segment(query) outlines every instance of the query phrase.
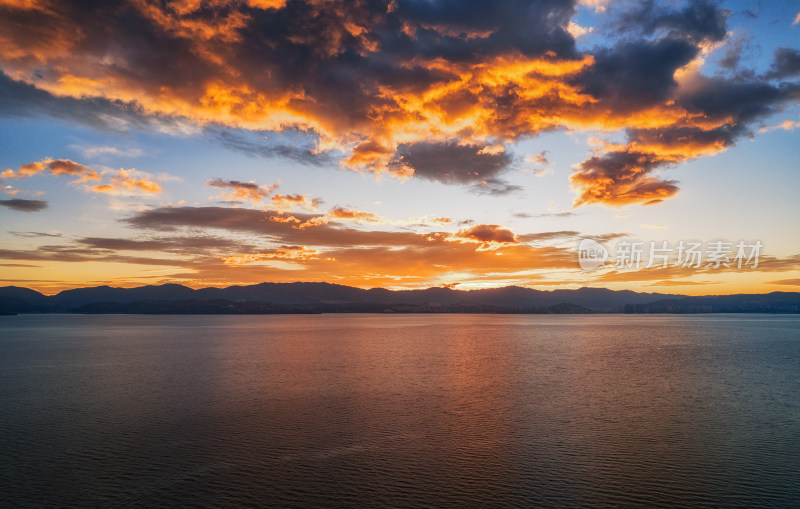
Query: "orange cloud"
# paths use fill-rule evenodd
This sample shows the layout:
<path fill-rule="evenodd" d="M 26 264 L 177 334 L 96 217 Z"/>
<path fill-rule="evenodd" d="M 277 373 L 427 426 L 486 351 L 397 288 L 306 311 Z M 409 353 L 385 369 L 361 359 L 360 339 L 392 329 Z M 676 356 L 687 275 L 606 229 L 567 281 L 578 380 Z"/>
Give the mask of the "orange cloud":
<path fill-rule="evenodd" d="M 270 185 L 263 185 L 259 186 L 252 181 L 248 182 L 244 182 L 233 180 L 225 180 L 218 178 L 205 181 L 209 186 L 222 189 L 230 189 L 230 191 L 222 194 L 222 196 L 231 201 L 240 200 L 248 200 L 254 202 L 259 202 L 267 198 L 279 187 L 278 183 Z"/>
<path fill-rule="evenodd" d="M 267 220 L 281 216 L 278 212 L 214 207 L 167 207 L 139 212 L 124 222 L 138 230 L 137 239 L 89 238 L 48 245 L 29 251 L 0 250 L 0 259 L 76 263 L 87 262 L 132 264 L 157 267 L 171 267 L 171 277 L 206 284 L 217 281 L 242 282 L 297 280 L 300 269 L 303 280 L 323 280 L 362 285 L 384 284 L 390 281 L 414 281 L 419 284 L 455 273 L 461 278 L 525 274 L 532 278 L 532 271 L 559 268 L 573 271 L 576 265 L 574 253 L 569 250 L 510 242 L 502 228 L 492 227 L 496 232 L 487 243 L 495 244 L 492 249 L 485 249 L 486 242 L 463 238 L 454 239 L 443 233 L 428 234 L 354 229 L 342 224 L 321 224 L 314 228 L 296 229 L 295 223 Z M 246 245 L 235 238 L 246 238 L 248 242 L 266 242 L 270 246 Z M 318 215 L 297 214 L 299 220 L 307 221 Z M 216 230 L 217 234 L 196 235 L 201 230 Z M 489 238 L 478 230 L 473 234 L 485 241 Z M 146 252 L 151 256 L 134 256 L 129 252 Z M 167 235 L 152 235 L 163 230 Z"/>
<path fill-rule="evenodd" d="M 89 190 L 100 193 L 115 194 L 126 194 L 132 192 L 142 192 L 148 194 L 158 194 L 162 192 L 161 185 L 142 172 L 136 170 L 132 170 L 119 169 L 113 176 L 110 183 L 89 187 Z"/>
<path fill-rule="evenodd" d="M 427 215 L 425 216 L 414 217 L 393 221 L 393 224 L 400 225 L 437 226 L 444 226 L 452 224 L 456 221 L 450 217 L 442 216 Z"/>
<path fill-rule="evenodd" d="M 330 218 L 351 221 L 369 223 L 381 223 L 385 222 L 385 219 L 373 213 L 363 211 L 354 209 L 339 207 L 335 207 L 326 213 Z"/>
<path fill-rule="evenodd" d="M 319 251 L 307 248 L 304 246 L 292 246 L 288 247 L 283 247 L 259 253 L 241 254 L 222 258 L 224 263 L 230 265 L 241 265 L 272 260 L 293 261 L 305 261 L 318 258 L 320 253 Z"/>
<path fill-rule="evenodd" d="M 477 281 L 489 285 L 520 284 L 548 280 L 551 285 L 596 283 L 603 285 L 649 283 L 670 280 L 679 282 L 687 277 L 686 269 L 675 267 L 622 271 L 610 267 L 588 274 L 579 269 L 573 244 L 568 239 L 581 237 L 580 232 L 567 230 L 516 235 L 508 229 L 497 225 L 479 225 L 454 234 L 442 232 L 385 231 L 351 227 L 350 223 L 333 221 L 310 228 L 296 228 L 322 214 L 288 214 L 254 209 L 214 207 L 163 207 L 136 212 L 122 221 L 136 231 L 135 238 L 71 238 L 55 236 L 42 237 L 44 244 L 32 250 L 0 249 L 0 259 L 13 263 L 34 262 L 62 272 L 62 281 L 74 281 L 75 264 L 122 264 L 130 275 L 130 265 L 152 267 L 170 281 L 182 281 L 197 286 L 275 281 L 326 281 L 365 287 L 376 286 L 428 286 L 442 282 Z M 726 282 L 737 277 L 747 278 L 750 273 L 764 281 L 778 280 L 775 273 L 785 273 L 784 279 L 796 278 L 800 265 L 800 255 L 783 258 L 762 256 L 757 269 L 730 270 L 731 276 L 715 277 L 713 269 L 701 268 L 696 272 L 709 280 Z M 542 240 L 566 240 L 550 246 Z M 602 241 L 620 234 L 593 237 Z M 18 204 L 35 210 L 37 204 Z"/>
<path fill-rule="evenodd" d="M 53 159 L 47 158 L 40 161 L 24 164 L 16 171 L 8 169 L 0 173 L 0 178 L 10 178 L 10 179 L 31 177 L 40 173 L 45 172 L 58 176 L 65 175 L 77 177 L 72 183 L 81 183 L 100 180 L 100 176 L 98 172 L 88 167 L 70 160 L 64 159 Z"/>
<path fill-rule="evenodd" d="M 97 182 L 97 184 L 84 186 L 87 191 L 100 193 L 123 194 L 133 192 L 137 193 L 158 194 L 162 192 L 160 184 L 148 173 L 132 169 L 120 169 L 115 172 L 105 170 L 101 172 L 76 162 L 65 159 L 52 159 L 48 158 L 41 161 L 21 165 L 17 171 L 7 169 L 0 174 L 0 178 L 14 179 L 31 177 L 44 172 L 57 176 L 67 175 L 75 178 L 69 183 L 75 185 Z M 104 182 L 101 181 L 110 175 L 110 181 Z"/>
<path fill-rule="evenodd" d="M 313 217 L 297 226 L 300 229 L 328 224 L 330 221 L 346 221 L 358 224 L 376 224 L 387 223 L 386 219 L 373 213 L 350 208 L 338 207 L 334 207 L 322 215 Z"/>
<path fill-rule="evenodd" d="M 660 201 L 675 194 L 678 189 L 674 182 L 656 179 L 648 175 L 663 161 L 650 154 L 638 152 L 618 151 L 593 157 L 583 162 L 571 177 L 571 184 L 578 194 L 573 203 L 577 206 L 598 203 L 619 206 L 637 202 L 651 203 Z"/>
<path fill-rule="evenodd" d="M 698 70 L 705 54 L 727 36 L 726 10 L 693 1 L 687 7 L 640 8 L 631 19 L 650 28 L 647 36 L 621 25 L 619 42 L 580 53 L 573 39 L 584 31 L 572 22 L 575 7 L 571 2 L 535 4 L 525 11 L 503 1 L 483 6 L 480 14 L 468 7 L 443 15 L 437 2 L 406 5 L 340 1 L 231 0 L 158 2 L 149 0 L 97 5 L 90 17 L 76 0 L 53 2 L 17 0 L 0 5 L 0 65 L 7 77 L 62 98 L 84 101 L 100 99 L 151 118 L 180 118 L 199 126 L 220 126 L 258 131 L 298 131 L 315 138 L 313 153 L 343 154 L 340 166 L 358 171 L 482 187 L 492 195 L 510 192 L 497 178 L 514 160 L 506 148 L 519 140 L 557 129 L 627 131 L 627 143 L 585 160 L 572 177 L 577 205 L 595 203 L 611 205 L 662 200 L 677 193 L 676 183 L 653 176 L 653 171 L 724 150 L 749 131 L 749 126 L 798 99 L 797 84 L 781 86 L 769 81 L 785 77 L 788 70 L 779 63 L 765 76 L 703 77 Z M 427 163 L 420 153 L 458 157 L 459 166 Z M 288 210 L 292 199 L 275 197 L 275 206 Z M 588 0 L 584 4 L 601 10 L 607 2 Z M 638 163 L 619 154 L 634 154 Z"/>
<path fill-rule="evenodd" d="M 275 210 L 281 212 L 290 212 L 297 209 L 300 209 L 312 212 L 316 211 L 323 200 L 316 198 L 311 198 L 310 195 L 298 194 L 285 195 L 277 194 L 270 199 L 270 207 Z"/>

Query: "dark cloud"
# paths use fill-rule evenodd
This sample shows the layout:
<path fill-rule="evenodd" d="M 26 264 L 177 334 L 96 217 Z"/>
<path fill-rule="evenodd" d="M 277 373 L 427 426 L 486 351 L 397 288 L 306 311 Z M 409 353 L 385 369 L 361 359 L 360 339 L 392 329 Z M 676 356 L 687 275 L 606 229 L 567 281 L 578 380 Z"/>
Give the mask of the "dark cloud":
<path fill-rule="evenodd" d="M 545 0 L 536 3 L 519 0 L 486 3 L 480 0 L 470 0 L 466 1 L 450 0 L 431 2 L 424 0 L 397 1 L 397 17 L 417 27 L 416 38 L 399 45 L 399 49 L 430 57 L 438 57 L 456 60 L 471 59 L 477 54 L 505 53 L 510 46 L 529 56 L 536 56 L 551 51 L 563 57 L 574 56 L 574 39 L 564 30 L 575 11 L 575 1 Z M 473 34 L 485 34 L 485 37 L 469 37 Z"/>
<path fill-rule="evenodd" d="M 288 214 L 271 211 L 217 207 L 165 207 L 140 212 L 124 220 L 126 224 L 141 229 L 166 232 L 186 228 L 218 229 L 230 232 L 257 234 L 263 240 L 291 244 L 326 246 L 367 245 L 380 245 L 395 246 L 413 244 L 423 244 L 427 241 L 425 236 L 409 233 L 401 233 L 378 231 L 366 231 L 343 227 L 321 214 L 292 213 Z M 304 227 L 305 223 L 312 226 Z"/>
<path fill-rule="evenodd" d="M 655 172 L 697 157 L 713 154 L 732 146 L 743 136 L 752 135 L 754 125 L 800 99 L 800 85 L 785 83 L 777 87 L 750 73 L 742 73 L 730 78 L 695 76 L 690 87 L 679 87 L 674 74 L 699 55 L 702 41 L 721 41 L 725 37 L 727 12 L 706 1 L 690 1 L 685 8 L 674 11 L 647 0 L 617 16 L 617 25 L 627 36 L 614 46 L 595 50 L 596 63 L 582 71 L 573 81 L 586 92 L 601 100 L 592 107 L 609 108 L 609 115 L 650 109 L 651 118 L 665 118 L 657 127 L 629 125 L 626 130 L 627 142 L 623 145 L 611 145 L 607 150 L 584 161 L 571 176 L 572 186 L 578 194 L 574 204 L 599 203 L 621 205 L 637 202 L 653 204 L 673 195 L 678 191 L 675 181 L 658 178 Z M 777 52 L 769 77 L 784 77 L 796 72 L 796 51 L 781 47 Z M 742 36 L 731 43 L 720 65 L 735 71 L 748 40 Z M 651 39 L 634 39 L 629 31 L 655 37 Z"/>
<path fill-rule="evenodd" d="M 87 167 L 83 165 L 70 160 L 59 159 L 51 161 L 48 166 L 51 172 L 55 175 L 81 175 L 86 173 L 88 169 Z"/>
<path fill-rule="evenodd" d="M 8 199 L 4 200 L 0 200 L 0 206 L 1 206 L 22 212 L 36 212 L 47 208 L 49 202 L 41 200 L 17 199 Z"/>
<path fill-rule="evenodd" d="M 727 21 L 730 11 L 718 7 L 717 2 L 710 0 L 689 0 L 686 6 L 681 9 L 674 9 L 651 0 L 644 0 L 639 2 L 634 7 L 621 12 L 618 17 L 617 25 L 621 30 L 638 32 L 649 35 L 663 31 L 669 38 L 684 38 L 695 43 L 703 41 L 720 41 L 724 39 L 727 33 Z"/>
<path fill-rule="evenodd" d="M 206 182 L 209 186 L 217 188 L 226 188 L 241 189 L 253 192 L 257 192 L 260 191 L 260 186 L 252 182 L 245 182 L 233 180 L 224 180 L 220 178 L 214 178 L 216 179 L 211 179 Z"/>
<path fill-rule="evenodd" d="M 595 54 L 595 65 L 588 68 L 576 77 L 575 82 L 585 93 L 602 100 L 617 111 L 631 111 L 654 105 L 667 99 L 677 85 L 674 76 L 675 71 L 689 63 L 699 52 L 699 48 L 694 44 L 684 39 L 665 38 L 654 41 L 626 41 L 609 48 L 598 49 Z"/>
<path fill-rule="evenodd" d="M 135 227 L 164 231 L 170 231 L 178 227 L 195 227 L 220 228 L 232 231 L 240 231 L 260 233 L 276 233 L 292 229 L 287 223 L 271 220 L 275 218 L 283 219 L 282 215 L 275 213 L 249 209 L 238 209 L 219 207 L 162 207 L 137 213 L 131 217 L 122 221 Z M 294 214 L 292 217 L 304 222 L 315 216 L 306 214 Z"/>
<path fill-rule="evenodd" d="M 630 128 L 626 130 L 628 140 L 625 146 L 617 146 L 605 153 L 594 156 L 582 162 L 571 177 L 572 186 L 578 193 L 574 204 L 579 205 L 594 203 L 621 205 L 638 202 L 652 204 L 674 195 L 679 190 L 674 180 L 663 180 L 653 175 L 656 170 L 671 167 L 694 158 L 719 152 L 735 144 L 741 136 L 751 135 L 753 125 L 800 99 L 800 85 L 785 83 L 775 86 L 765 82 L 735 78 L 703 78 L 689 93 L 675 97 L 674 102 L 688 113 L 703 118 L 704 122 L 694 123 L 686 118 L 661 127 L 649 128 Z"/>
<path fill-rule="evenodd" d="M 745 52 L 750 49 L 750 44 L 751 38 L 745 36 L 739 35 L 726 43 L 725 52 L 722 58 L 717 61 L 719 66 L 731 71 L 736 71 L 739 67 L 740 62 Z"/>
<path fill-rule="evenodd" d="M 59 1 L 58 8 L 38 9 L 5 8 L 0 26 L 9 30 L 16 54 L 35 54 L 48 63 L 30 69 L 26 60 L 9 57 L 5 65 L 16 78 L 55 90 L 64 75 L 103 80 L 106 75 L 126 84 L 126 90 L 136 90 L 138 102 L 102 101 L 98 112 L 85 120 L 105 128 L 115 128 L 114 118 L 135 125 L 149 121 L 139 114 L 143 111 L 163 111 L 168 122 L 175 113 L 168 105 L 186 101 L 188 111 L 202 103 L 201 118 L 213 119 L 218 110 L 249 125 L 259 110 L 278 110 L 275 115 L 288 120 L 272 122 L 282 130 L 299 129 L 315 137 L 314 129 L 325 129 L 334 134 L 374 130 L 373 123 L 407 117 L 394 94 L 422 93 L 431 87 L 459 79 L 458 70 L 439 69 L 429 63 L 442 58 L 452 63 L 475 63 L 509 54 L 560 59 L 578 58 L 572 38 L 565 29 L 576 8 L 573 1 L 549 0 L 533 4 L 522 0 L 497 4 L 404 1 L 396 2 L 290 2 L 278 9 L 256 9 L 237 3 L 217 2 L 195 6 L 158 5 L 144 2 L 88 5 L 82 2 Z M 211 128 L 210 133 L 222 145 L 252 155 L 289 158 L 310 164 L 326 164 L 332 161 L 312 147 L 264 140 L 242 131 Z M 7 80 L 35 96 L 26 101 L 9 101 L 9 106 L 27 102 L 69 119 L 73 110 L 93 105 L 78 99 L 69 104 L 29 85 Z M 16 113 L 31 112 L 31 108 L 15 107 Z M 313 119 L 306 127 L 298 128 L 304 118 Z M 41 26 L 53 27 L 46 38 Z M 94 64 L 99 61 L 111 62 L 103 67 Z"/>
<path fill-rule="evenodd" d="M 97 261 L 146 265 L 189 267 L 209 262 L 234 253 L 258 251 L 259 247 L 250 242 L 225 237 L 197 234 L 193 236 L 154 237 L 142 239 L 141 235 L 137 238 L 112 238 L 90 237 L 78 239 L 61 244 L 44 245 L 32 250 L 20 250 L 0 249 L 0 259 L 38 261 L 78 262 Z M 120 252 L 147 252 L 149 256 L 131 256 Z"/>
<path fill-rule="evenodd" d="M 516 243 L 517 239 L 513 232 L 498 225 L 491 225 L 484 224 L 478 225 L 471 228 L 458 232 L 457 236 L 464 238 L 476 240 L 486 243 L 490 242 L 505 243 Z"/>
<path fill-rule="evenodd" d="M 185 254 L 203 254 L 208 255 L 214 252 L 249 251 L 256 248 L 250 243 L 244 243 L 227 238 L 211 236 L 198 235 L 192 236 L 151 238 L 143 240 L 137 239 L 104 238 L 96 237 L 90 237 L 77 240 L 78 244 L 94 249 L 118 251 L 156 251 Z"/>
<path fill-rule="evenodd" d="M 86 98 L 57 97 L 30 84 L 12 79 L 0 69 L 0 117 L 26 117 L 47 116 L 56 118 L 65 122 L 82 124 L 102 131 L 123 132 L 133 129 L 145 131 L 168 132 L 185 132 L 188 128 L 188 122 L 178 117 L 148 113 L 137 103 L 96 97 Z"/>
<path fill-rule="evenodd" d="M 696 126 L 684 126 L 674 125 L 661 128 L 643 129 L 631 129 L 627 130 L 628 139 L 639 145 L 650 146 L 657 146 L 662 148 L 678 150 L 683 149 L 691 150 L 693 148 L 699 151 L 711 147 L 726 148 L 734 144 L 737 137 L 743 134 L 747 130 L 743 124 L 731 123 L 708 129 Z"/>
<path fill-rule="evenodd" d="M 290 130 L 288 136 L 286 132 L 258 131 L 234 130 L 221 127 L 212 127 L 205 130 L 208 135 L 223 147 L 240 152 L 252 157 L 275 158 L 287 159 L 313 166 L 319 166 L 333 163 L 335 160 L 329 152 L 319 152 L 316 148 L 316 144 L 319 140 L 319 136 L 313 132 L 294 130 Z"/>
<path fill-rule="evenodd" d="M 0 249 L 0 259 L 34 261 L 81 262 L 99 261 L 145 265 L 170 266 L 178 266 L 187 265 L 186 261 L 173 259 L 123 256 L 109 250 L 97 250 L 66 245 L 48 245 L 32 250 L 20 250 Z"/>
<path fill-rule="evenodd" d="M 512 159 L 506 152 L 495 153 L 487 150 L 487 146 L 474 144 L 460 144 L 456 139 L 445 142 L 421 142 L 399 145 L 393 165 L 412 169 L 415 176 L 445 183 L 470 183 L 487 181 L 507 169 L 511 163 Z"/>
<path fill-rule="evenodd" d="M 759 14 L 749 9 L 745 9 L 740 13 L 743 15 L 751 19 L 757 19 L 759 15 Z M 759 7 L 758 11 L 760 12 L 760 1 L 759 3 Z"/>
<path fill-rule="evenodd" d="M 797 75 L 797 50 L 778 49 L 772 68 L 763 76 L 741 74 L 731 79 L 694 77 L 691 87 L 679 87 L 676 79 L 705 48 L 726 38 L 728 11 L 709 0 L 690 0 L 684 3 L 646 1 L 609 6 L 618 42 L 579 53 L 567 28 L 577 9 L 574 0 L 511 1 L 397 0 L 392 2 L 308 1 L 294 0 L 265 9 L 246 2 L 94 2 L 44 0 L 0 6 L 0 29 L 6 45 L 0 59 L 0 116 L 46 115 L 110 130 L 141 129 L 203 133 L 217 143 L 252 156 L 285 158 L 311 165 L 339 164 L 348 168 L 468 185 L 472 191 L 502 194 L 517 190 L 498 176 L 513 163 L 511 155 L 488 148 L 559 129 L 628 129 L 629 142 L 585 162 L 573 180 L 583 201 L 586 190 L 608 185 L 587 179 L 610 177 L 614 189 L 596 194 L 596 200 L 653 201 L 652 196 L 672 196 L 674 183 L 628 174 L 630 153 L 649 160 L 647 172 L 724 149 L 752 130 L 752 125 L 798 99 L 798 84 L 769 85 L 769 81 Z M 741 54 L 734 41 L 720 65 L 735 70 Z M 671 145 L 665 156 L 661 142 Z"/>
<path fill-rule="evenodd" d="M 690 113 L 702 114 L 710 119 L 727 120 L 726 125 L 734 126 L 755 121 L 774 113 L 791 101 L 797 101 L 800 97 L 800 84 L 784 84 L 777 86 L 757 81 L 741 81 L 734 79 L 710 78 L 698 90 L 679 98 L 679 103 Z"/>
<path fill-rule="evenodd" d="M 793 48 L 781 47 L 775 50 L 774 58 L 769 71 L 766 76 L 768 79 L 782 79 L 800 74 L 800 51 Z"/>

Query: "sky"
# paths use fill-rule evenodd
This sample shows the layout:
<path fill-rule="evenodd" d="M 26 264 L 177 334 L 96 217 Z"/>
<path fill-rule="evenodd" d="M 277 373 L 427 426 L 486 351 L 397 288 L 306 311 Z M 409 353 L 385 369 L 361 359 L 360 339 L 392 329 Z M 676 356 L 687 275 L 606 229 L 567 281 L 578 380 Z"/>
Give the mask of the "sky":
<path fill-rule="evenodd" d="M 696 295 L 800 291 L 800 142 L 800 8 L 796 2 L 630 1 L 544 1 L 134 0 L 120 1 L 0 0 L 0 284 L 28 287 L 49 294 L 70 288 L 101 285 L 124 287 L 176 283 L 196 288 L 273 282 L 322 281 L 366 288 L 480 288 L 516 285 L 546 290 L 591 287 Z M 606 253 L 602 264 L 581 264 L 579 245 L 588 239 Z"/>

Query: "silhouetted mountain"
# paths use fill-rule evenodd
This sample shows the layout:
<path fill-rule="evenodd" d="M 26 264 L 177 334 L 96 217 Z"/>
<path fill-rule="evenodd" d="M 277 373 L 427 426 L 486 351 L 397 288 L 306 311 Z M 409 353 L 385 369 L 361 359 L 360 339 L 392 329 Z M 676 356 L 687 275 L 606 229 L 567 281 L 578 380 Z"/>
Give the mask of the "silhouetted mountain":
<path fill-rule="evenodd" d="M 630 304 L 625 306 L 625 313 L 735 313 L 739 312 L 750 313 L 800 313 L 800 293 L 774 292 L 769 294 L 742 294 L 734 295 L 689 297 L 677 299 L 668 299 L 642 304 Z"/>
<path fill-rule="evenodd" d="M 329 283 L 270 283 L 222 288 L 205 288 L 196 290 L 177 284 L 123 288 L 104 286 L 67 290 L 53 296 L 46 296 L 29 289 L 17 287 L 0 287 L 0 313 L 66 312 L 99 313 L 242 313 L 347 312 L 421 312 L 556 313 L 615 312 L 641 313 L 746 312 L 770 312 L 793 313 L 800 312 L 800 293 L 777 292 L 769 294 L 695 297 L 591 288 L 545 291 L 515 286 L 475 290 L 458 290 L 440 287 L 417 290 L 362 289 Z"/>
<path fill-rule="evenodd" d="M 185 300 L 195 298 L 195 290 L 181 285 L 173 284 L 166 284 L 158 286 L 146 286 L 134 288 L 119 288 L 104 286 L 81 288 L 63 291 L 52 297 L 52 305 L 64 309 L 72 309 L 87 304 L 99 302 L 117 302 L 121 303 L 152 300 Z"/>
<path fill-rule="evenodd" d="M 0 298 L 14 298 L 26 301 L 32 304 L 44 304 L 50 297 L 44 295 L 36 291 L 22 287 L 12 286 L 8 286 L 4 287 L 0 287 Z"/>
<path fill-rule="evenodd" d="M 19 313 L 33 313 L 46 311 L 49 297 L 30 289 L 14 286 L 0 287 L 0 315 L 11 315 Z"/>
<path fill-rule="evenodd" d="M 567 302 L 600 311 L 615 311 L 627 304 L 639 304 L 670 297 L 682 297 L 673 295 L 640 293 L 629 291 L 615 291 L 599 288 L 584 288 L 577 290 L 566 290 L 544 291 L 516 286 L 475 290 L 459 290 L 437 287 L 420 290 L 404 290 L 392 291 L 380 288 L 367 290 L 327 283 L 263 283 L 258 285 L 221 288 L 209 288 L 197 290 L 199 296 L 206 298 L 224 298 L 232 300 L 252 300 L 297 305 L 306 305 L 348 303 L 398 303 L 420 305 L 434 304 L 444 306 L 465 302 L 506 307 L 544 307 Z"/>
<path fill-rule="evenodd" d="M 370 302 L 367 290 L 335 284 L 310 282 L 297 282 L 295 283 L 263 283 L 246 286 L 233 286 L 225 288 L 205 288 L 196 290 L 196 298 L 218 298 L 232 300 L 271 302 L 293 305 L 313 305 L 321 303 L 354 302 Z"/>

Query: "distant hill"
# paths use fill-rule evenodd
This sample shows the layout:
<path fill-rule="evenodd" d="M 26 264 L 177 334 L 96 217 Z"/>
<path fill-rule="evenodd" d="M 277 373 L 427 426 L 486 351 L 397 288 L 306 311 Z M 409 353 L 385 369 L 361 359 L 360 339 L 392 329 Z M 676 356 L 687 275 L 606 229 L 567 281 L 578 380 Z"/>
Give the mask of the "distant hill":
<path fill-rule="evenodd" d="M 49 297 L 28 288 L 9 286 L 0 288 L 0 314 L 61 312 L 78 313 L 232 313 L 404 312 L 417 313 L 603 313 L 607 312 L 650 313 L 758 312 L 777 313 L 800 313 L 800 292 L 777 292 L 766 294 L 692 297 L 688 296 L 610 290 L 602 288 L 545 291 L 515 286 L 491 289 L 461 290 L 440 287 L 416 290 L 363 289 L 328 283 L 297 283 L 269 283 L 221 288 L 205 288 L 196 290 L 177 284 L 131 288 L 118 288 L 107 286 L 71 289 Z"/>
<path fill-rule="evenodd" d="M 666 299 L 644 304 L 626 304 L 624 311 L 628 313 L 800 313 L 800 293 L 780 292 L 775 292 L 768 294 L 744 294 L 732 295 L 687 297 L 675 299 Z"/>

